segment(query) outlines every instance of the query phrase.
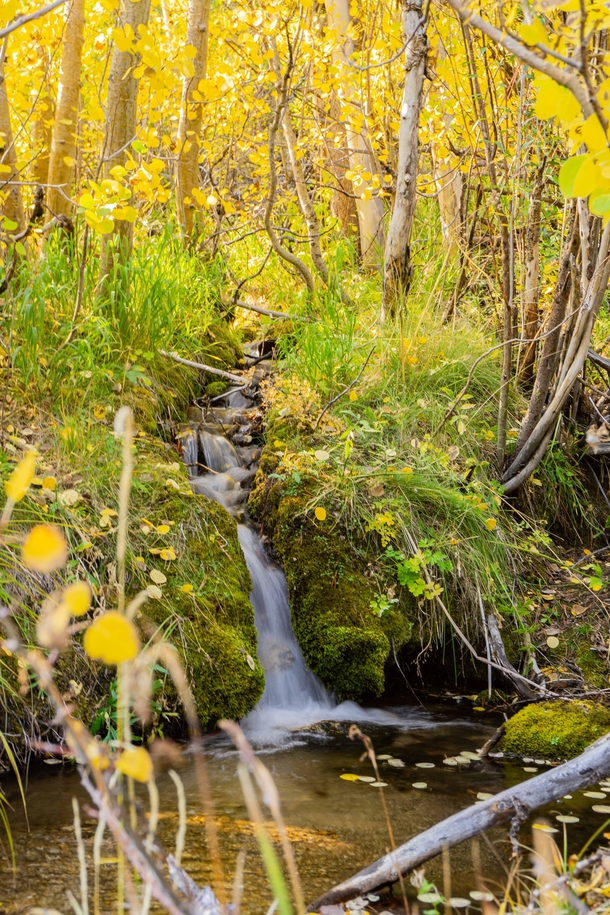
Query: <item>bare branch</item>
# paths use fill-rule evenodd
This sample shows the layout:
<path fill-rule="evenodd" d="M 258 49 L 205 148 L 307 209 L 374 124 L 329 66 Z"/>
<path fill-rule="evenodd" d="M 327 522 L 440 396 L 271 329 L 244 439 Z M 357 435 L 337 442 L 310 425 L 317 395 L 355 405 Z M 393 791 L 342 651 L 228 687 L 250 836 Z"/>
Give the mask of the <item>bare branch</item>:
<path fill-rule="evenodd" d="M 52 3 L 34 12 L 17 18 L 3 29 L 0 30 L 0 40 L 17 29 L 31 21 L 37 20 L 55 9 L 67 1 L 65 0 L 55 0 Z"/>

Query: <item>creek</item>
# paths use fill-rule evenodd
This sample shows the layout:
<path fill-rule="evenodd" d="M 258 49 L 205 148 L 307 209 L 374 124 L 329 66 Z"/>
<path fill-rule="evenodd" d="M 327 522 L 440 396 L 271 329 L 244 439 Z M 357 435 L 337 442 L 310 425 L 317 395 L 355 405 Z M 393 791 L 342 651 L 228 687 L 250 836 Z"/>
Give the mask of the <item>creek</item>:
<path fill-rule="evenodd" d="M 500 722 L 498 716 L 477 714 L 463 697 L 420 705 L 382 705 L 365 709 L 351 702 L 337 704 L 319 680 L 308 670 L 292 628 L 286 580 L 243 510 L 249 483 L 256 472 L 259 449 L 249 440 L 254 399 L 243 390 L 234 390 L 204 411 L 203 423 L 183 431 L 183 452 L 194 490 L 218 501 L 237 519 L 241 546 L 251 575 L 259 658 L 267 676 L 263 698 L 241 724 L 275 778 L 307 899 L 311 899 L 384 853 L 390 845 L 379 791 L 384 791 L 397 843 L 401 843 L 475 801 L 478 793 L 494 794 L 544 768 L 546 762 L 473 758 Z M 35 904 L 68 912 L 67 889 L 79 899 L 79 875 L 73 824 L 72 797 L 87 805 L 76 771 L 70 764 L 49 766 L 38 763 L 29 772 L 27 790 L 29 829 L 21 807 L 17 785 L 6 784 L 18 873 L 13 879 L 5 849 L 0 865 L 0 913 L 17 913 Z M 222 733 L 205 737 L 211 785 L 228 887 L 240 848 L 246 848 L 244 911 L 263 914 L 272 900 L 236 776 L 237 754 Z M 474 843 L 465 843 L 450 852 L 451 882 L 446 895 L 466 896 L 479 888 L 477 874 L 482 875 L 488 889 L 499 894 L 507 879 L 510 850 L 507 828 L 499 828 Z M 179 772 L 187 794 L 187 837 L 183 864 L 200 886 L 210 881 L 209 861 L 192 760 L 186 752 Z M 554 804 L 545 813 L 554 823 L 560 843 L 564 831 L 567 851 L 575 853 L 606 817 L 590 810 L 598 801 L 582 793 Z M 161 813 L 158 840 L 166 849 L 173 849 L 178 826 L 176 788 L 168 775 L 158 777 Z M 104 839 L 100 871 L 100 905 L 103 912 L 116 910 L 115 850 L 110 839 Z M 356 723 L 373 739 L 385 788 L 376 786 L 370 761 L 361 759 L 362 745 L 347 738 L 350 723 Z M 95 821 L 82 817 L 85 851 L 91 863 Z M 443 862 L 433 861 L 425 872 L 443 890 Z M 567 826 L 554 818 L 564 813 L 578 819 Z M 261 379 L 270 369 L 261 362 L 256 369 Z M 148 800 L 144 788 L 138 794 L 145 808 Z M 458 756 L 461 762 L 445 765 L 446 759 Z M 224 432 L 232 429 L 232 441 Z"/>

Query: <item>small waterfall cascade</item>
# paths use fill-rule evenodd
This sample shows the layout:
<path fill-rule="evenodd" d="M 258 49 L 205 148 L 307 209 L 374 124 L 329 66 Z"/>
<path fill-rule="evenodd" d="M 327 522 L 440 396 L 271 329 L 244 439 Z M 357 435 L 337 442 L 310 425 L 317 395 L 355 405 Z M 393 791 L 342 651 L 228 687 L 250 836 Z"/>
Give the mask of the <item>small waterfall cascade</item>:
<path fill-rule="evenodd" d="M 261 448 L 251 443 L 261 419 L 257 406 L 256 387 L 272 370 L 272 361 L 259 358 L 255 352 L 249 359 L 258 363 L 249 387 L 231 389 L 202 408 L 202 422 L 183 427 L 181 434 L 183 460 L 188 468 L 193 490 L 218 502 L 238 520 L 238 536 L 253 585 L 250 597 L 255 613 L 255 622 L 258 634 L 258 658 L 265 671 L 266 684 L 262 698 L 243 723 L 250 736 L 258 742 L 274 742 L 272 735 L 280 729 L 289 730 L 329 718 L 335 704 L 317 677 L 308 669 L 292 627 L 286 579 L 282 570 L 270 560 L 260 537 L 248 523 L 244 508 L 249 492 L 248 486 L 257 471 Z"/>

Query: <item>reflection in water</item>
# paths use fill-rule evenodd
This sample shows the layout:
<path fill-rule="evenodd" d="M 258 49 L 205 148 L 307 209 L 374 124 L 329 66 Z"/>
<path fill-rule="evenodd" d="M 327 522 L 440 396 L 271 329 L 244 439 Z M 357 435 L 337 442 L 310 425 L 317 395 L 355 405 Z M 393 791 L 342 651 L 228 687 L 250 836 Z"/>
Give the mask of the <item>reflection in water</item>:
<path fill-rule="evenodd" d="M 389 844 L 378 790 L 365 783 L 341 780 L 341 773 L 373 774 L 369 761 L 359 762 L 362 746 L 347 739 L 345 724 L 320 726 L 318 735 L 304 732 L 296 735 L 292 746 L 267 750 L 262 756 L 278 785 L 306 896 L 311 899 L 336 882 L 348 876 L 386 851 Z M 372 737 L 377 753 L 401 759 L 406 767 L 394 768 L 385 761 L 379 764 L 388 787 L 385 793 L 397 842 L 402 842 L 475 801 L 477 792 L 496 793 L 528 776 L 521 764 L 487 760 L 462 768 L 450 768 L 442 764 L 443 757 L 479 748 L 494 728 L 455 714 L 455 707 L 430 710 L 393 708 L 393 726 L 360 724 Z M 59 766 L 50 770 L 42 765 L 29 781 L 28 803 L 31 831 L 28 836 L 20 809 L 17 789 L 10 792 L 18 869 L 17 882 L 13 883 L 5 855 L 0 865 L 0 912 L 12 915 L 30 905 L 44 905 L 68 914 L 67 888 L 78 896 L 78 871 L 72 821 L 71 796 L 86 800 L 74 772 Z M 236 755 L 224 737 L 215 735 L 206 742 L 227 881 L 230 885 L 237 852 L 246 847 L 246 913 L 265 912 L 270 899 L 264 872 L 242 799 L 236 774 Z M 200 885 L 209 882 L 209 864 L 193 769 L 187 755 L 180 773 L 187 790 L 189 817 L 184 864 Z M 577 851 L 604 818 L 589 812 L 594 802 L 580 794 L 569 800 L 556 803 L 546 812 L 552 819 L 558 813 L 575 813 L 582 821 L 568 827 L 569 852 Z M 479 843 L 483 871 L 492 890 L 502 884 L 509 855 L 508 830 L 503 827 L 488 834 L 497 847 L 493 852 L 483 838 Z M 161 801 L 160 841 L 169 851 L 173 848 L 177 824 L 175 790 L 169 777 L 159 778 Z M 451 851 L 452 893 L 463 896 L 475 887 L 471 842 Z M 102 864 L 102 912 L 115 911 L 114 846 L 109 840 L 102 851 L 108 863 Z M 87 854 L 91 852 L 95 822 L 83 816 Z M 437 861 L 426 866 L 426 875 L 442 885 L 442 865 Z M 427 790 L 412 789 L 412 783 L 426 781 Z M 417 762 L 434 762 L 434 768 L 419 769 Z M 142 808 L 147 809 L 146 792 L 140 792 Z"/>

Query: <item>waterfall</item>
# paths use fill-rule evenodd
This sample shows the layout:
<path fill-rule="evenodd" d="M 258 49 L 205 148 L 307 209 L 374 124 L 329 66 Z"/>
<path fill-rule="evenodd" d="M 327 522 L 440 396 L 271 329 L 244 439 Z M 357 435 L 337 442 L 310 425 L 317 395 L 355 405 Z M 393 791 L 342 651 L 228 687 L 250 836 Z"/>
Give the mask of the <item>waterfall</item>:
<path fill-rule="evenodd" d="M 232 419 L 247 405 L 245 412 L 252 409 L 252 402 L 239 391 L 226 395 L 223 406 L 208 411 L 201 426 L 182 436 L 183 460 L 188 464 L 193 490 L 217 501 L 238 519 L 238 537 L 252 581 L 250 598 L 255 614 L 255 623 L 258 634 L 258 658 L 265 671 L 265 688 L 262 698 L 243 723 L 246 730 L 258 743 L 275 742 L 272 735 L 329 718 L 336 705 L 318 678 L 308 669 L 292 627 L 286 579 L 282 570 L 270 560 L 260 537 L 248 523 L 242 505 L 248 497 L 248 489 L 244 487 L 255 474 L 257 467 L 252 448 L 235 446 L 228 438 L 209 430 Z"/>

